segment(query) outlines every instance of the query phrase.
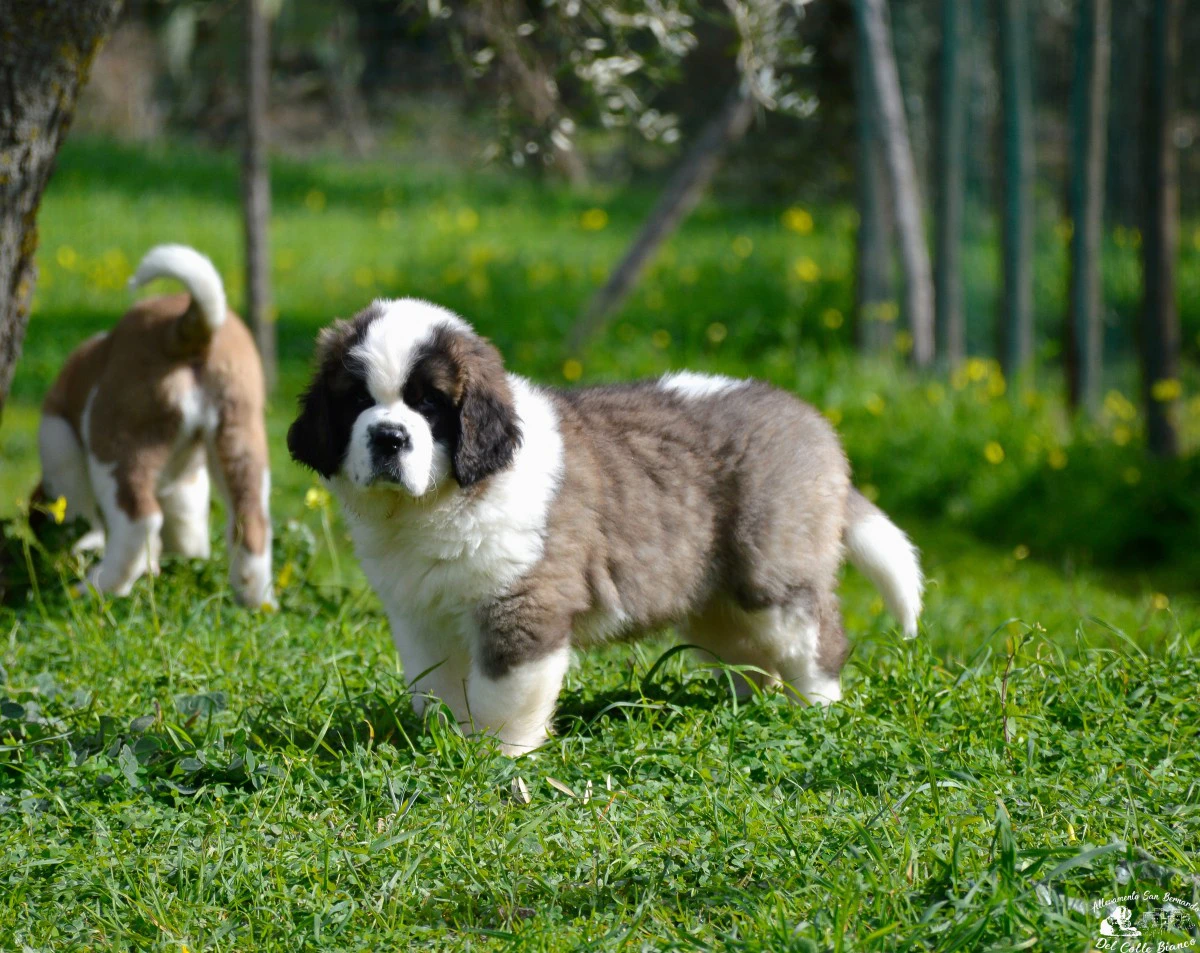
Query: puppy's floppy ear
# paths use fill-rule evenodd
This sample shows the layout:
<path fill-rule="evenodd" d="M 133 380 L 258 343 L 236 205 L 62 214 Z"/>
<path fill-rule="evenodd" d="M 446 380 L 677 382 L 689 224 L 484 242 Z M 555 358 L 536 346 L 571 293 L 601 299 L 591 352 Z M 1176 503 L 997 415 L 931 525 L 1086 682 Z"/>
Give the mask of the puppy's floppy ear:
<path fill-rule="evenodd" d="M 325 374 L 320 371 L 300 399 L 301 413 L 288 429 L 287 444 L 292 459 L 326 478 L 331 477 L 340 464 L 332 436 L 331 394 Z"/>
<path fill-rule="evenodd" d="M 522 442 L 522 434 L 500 355 L 492 345 L 481 339 L 475 339 L 460 368 L 465 376 L 459 410 L 459 437 L 453 460 L 454 477 L 461 487 L 468 487 L 508 466 Z"/>
<path fill-rule="evenodd" d="M 331 477 L 340 466 L 344 444 L 339 447 L 340 437 L 334 434 L 333 396 L 330 379 L 335 366 L 336 355 L 342 350 L 349 331 L 347 323 L 340 321 L 321 331 L 317 341 L 317 369 L 308 387 L 299 400 L 300 414 L 290 427 L 287 436 L 288 449 L 293 459 L 326 478 Z"/>

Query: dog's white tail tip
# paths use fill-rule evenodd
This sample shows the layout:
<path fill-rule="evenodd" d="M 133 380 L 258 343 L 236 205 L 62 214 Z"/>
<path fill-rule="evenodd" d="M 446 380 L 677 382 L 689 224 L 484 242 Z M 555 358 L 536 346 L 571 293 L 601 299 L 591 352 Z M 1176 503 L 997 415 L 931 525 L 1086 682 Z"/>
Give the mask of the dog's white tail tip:
<path fill-rule="evenodd" d="M 129 282 L 129 288 L 135 289 L 157 278 L 172 278 L 181 282 L 187 287 L 200 314 L 210 330 L 214 331 L 224 322 L 227 312 L 226 296 L 220 275 L 208 257 L 190 247 L 179 244 L 164 244 L 156 246 L 146 253 Z"/>
<path fill-rule="evenodd" d="M 900 624 L 905 638 L 912 639 L 918 635 L 918 619 L 921 613 L 924 582 L 916 548 L 909 539 L 885 514 L 855 491 L 852 498 L 846 534 L 847 551 L 851 562 L 871 580 L 882 596 L 889 610 Z"/>

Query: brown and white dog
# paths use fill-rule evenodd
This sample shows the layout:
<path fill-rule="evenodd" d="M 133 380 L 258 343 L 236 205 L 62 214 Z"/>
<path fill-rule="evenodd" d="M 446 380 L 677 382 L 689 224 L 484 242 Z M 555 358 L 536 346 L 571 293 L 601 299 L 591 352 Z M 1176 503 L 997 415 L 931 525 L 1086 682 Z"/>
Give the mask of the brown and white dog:
<path fill-rule="evenodd" d="M 415 689 L 442 698 L 463 724 L 498 734 L 505 752 L 518 755 L 545 742 L 572 646 L 589 646 L 666 626 L 730 663 L 756 666 L 797 698 L 824 704 L 841 698 L 839 674 L 847 651 L 834 589 L 843 551 L 878 585 L 907 636 L 915 636 L 923 583 L 915 550 L 905 535 L 852 487 L 847 461 L 832 426 L 812 407 L 764 383 L 685 373 L 633 384 L 560 391 L 539 387 L 505 370 L 499 352 L 458 316 L 420 300 L 377 301 L 350 321 L 338 321 L 318 338 L 316 372 L 287 438 L 292 457 L 318 473 L 342 504 L 360 562 L 385 607 L 402 664 Z"/>
<path fill-rule="evenodd" d="M 209 556 L 210 475 L 227 500 L 231 584 L 239 601 L 254 608 L 273 604 L 269 507 L 270 476 L 265 425 L 263 370 L 253 339 L 244 324 L 227 308 L 223 283 L 209 259 L 185 245 L 161 245 L 148 252 L 129 283 L 135 288 L 157 278 L 175 278 L 191 293 L 154 297 L 137 302 L 111 331 L 93 336 L 71 354 L 45 400 L 38 438 L 43 478 L 37 494 L 47 499 L 65 497 L 67 518 L 84 517 L 93 528 L 76 544 L 76 549 L 103 548 L 103 556 L 89 573 L 89 583 L 103 592 L 126 596 L 144 572 L 157 572 L 160 552 L 205 559 Z"/>

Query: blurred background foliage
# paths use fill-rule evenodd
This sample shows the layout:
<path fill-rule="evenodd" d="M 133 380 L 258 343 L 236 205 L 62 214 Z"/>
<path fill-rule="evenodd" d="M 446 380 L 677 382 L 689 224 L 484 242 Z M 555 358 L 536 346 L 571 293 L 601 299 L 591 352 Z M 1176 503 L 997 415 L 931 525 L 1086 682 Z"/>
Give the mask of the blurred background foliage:
<path fill-rule="evenodd" d="M 1143 293 L 1145 69 L 1152 0 L 1115 4 L 1101 253 L 1104 378 L 1097 412 L 1076 415 L 1063 400 L 1062 357 L 1072 225 L 1066 210 L 1074 33 L 1078 2 L 1030 0 L 1034 112 L 1033 263 L 1035 362 L 1029 372 L 1011 380 L 1002 373 L 994 346 L 1002 302 L 1002 127 L 997 3 L 971 0 L 962 261 L 967 361 L 918 375 L 906 367 L 913 338 L 897 302 L 878 309 L 884 346 L 863 350 L 857 299 L 858 149 L 855 9 L 841 0 L 767 5 L 786 19 L 787 41 L 762 53 L 761 35 L 777 21 L 750 22 L 756 4 L 424 3 L 389 0 L 284 0 L 267 6 L 271 16 L 269 127 L 273 204 L 269 254 L 281 372 L 270 419 L 277 454 L 318 328 L 378 296 L 421 295 L 461 311 L 498 343 L 515 371 L 561 385 L 627 378 L 686 367 L 767 378 L 817 404 L 841 429 L 860 484 L 899 516 L 962 527 L 1017 554 L 1155 573 L 1161 584 L 1194 589 L 1200 568 L 1194 542 L 1200 530 L 1200 148 L 1200 70 L 1183 60 L 1172 139 L 1180 162 L 1180 229 L 1176 275 L 1183 364 L 1166 397 L 1178 405 L 1182 455 L 1160 460 L 1146 454 L 1135 340 Z M 27 342 L 0 438 L 5 461 L 0 512 L 8 513 L 35 477 L 36 406 L 66 353 L 89 333 L 108 327 L 126 304 L 122 285 L 145 247 L 162 240 L 189 241 L 213 255 L 237 304 L 245 295 L 236 151 L 243 130 L 242 5 L 234 0 L 131 0 L 95 67 L 42 209 L 39 283 Z M 580 314 L 612 271 L 685 153 L 745 76 L 759 76 L 754 123 L 723 161 L 704 202 L 653 259 L 625 305 L 597 336 L 575 348 L 566 344 Z M 891 0 L 891 26 L 920 193 L 932 201 L 940 186 L 935 169 L 942 0 Z M 506 35 L 480 24 L 484 8 L 503 11 L 524 60 L 554 91 L 553 109 L 537 122 L 510 70 L 500 69 Z M 636 59 L 638 67 L 612 80 L 608 104 L 582 76 L 608 55 Z M 686 41 L 649 20 L 591 21 L 607 11 L 649 10 L 670 25 L 684 8 Z M 1200 6 L 1183 4 L 1180 40 L 1185 51 L 1200 43 Z M 282 499 L 309 483 L 280 453 L 275 465 Z M 579 39 L 591 29 L 610 45 L 586 49 Z M 580 169 L 567 169 L 555 150 L 574 153 Z"/>

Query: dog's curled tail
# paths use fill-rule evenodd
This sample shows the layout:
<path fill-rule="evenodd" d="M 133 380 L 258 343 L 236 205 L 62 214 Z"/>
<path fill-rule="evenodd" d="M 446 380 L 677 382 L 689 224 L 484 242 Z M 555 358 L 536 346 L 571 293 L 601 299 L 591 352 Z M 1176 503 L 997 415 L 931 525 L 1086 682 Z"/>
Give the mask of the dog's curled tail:
<path fill-rule="evenodd" d="M 922 607 L 923 577 L 916 548 L 905 534 L 877 507 L 852 486 L 848 500 L 845 538 L 849 559 L 879 590 L 889 610 L 901 624 L 905 638 L 914 638 L 917 634 L 917 622 Z"/>
<path fill-rule="evenodd" d="M 184 321 L 195 326 L 194 331 L 207 340 L 224 323 L 227 313 L 225 290 L 219 274 L 209 258 L 192 248 L 178 244 L 163 244 L 152 248 L 143 258 L 129 283 L 130 289 L 135 289 L 157 278 L 174 278 L 186 286 L 194 303 L 184 317 Z"/>

